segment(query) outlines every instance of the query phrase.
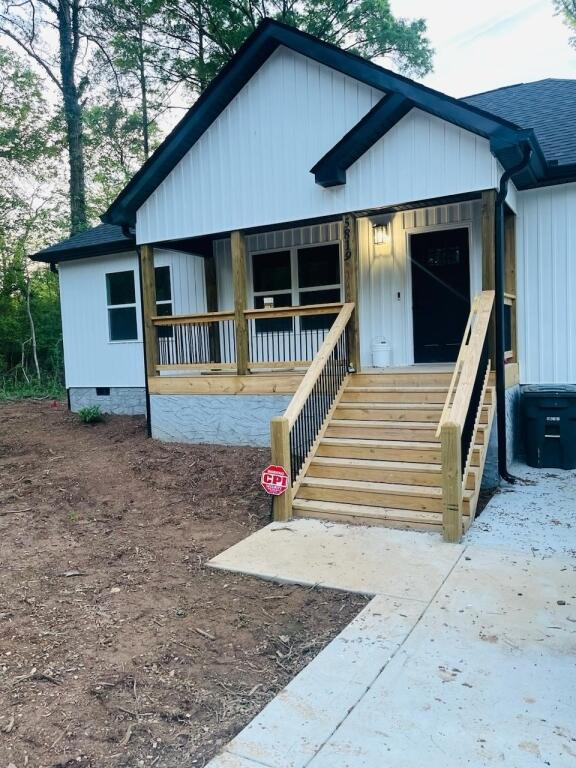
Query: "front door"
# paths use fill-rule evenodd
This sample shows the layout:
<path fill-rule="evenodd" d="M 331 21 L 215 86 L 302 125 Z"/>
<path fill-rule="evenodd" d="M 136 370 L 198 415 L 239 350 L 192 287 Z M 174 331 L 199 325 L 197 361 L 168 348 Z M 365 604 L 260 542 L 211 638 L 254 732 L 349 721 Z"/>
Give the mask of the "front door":
<path fill-rule="evenodd" d="M 410 244 L 412 279 L 414 346 L 414 359 L 415 363 L 436 362 L 453 362 L 457 358 L 470 309 L 470 280 L 468 228 L 449 229 L 411 235 Z"/>

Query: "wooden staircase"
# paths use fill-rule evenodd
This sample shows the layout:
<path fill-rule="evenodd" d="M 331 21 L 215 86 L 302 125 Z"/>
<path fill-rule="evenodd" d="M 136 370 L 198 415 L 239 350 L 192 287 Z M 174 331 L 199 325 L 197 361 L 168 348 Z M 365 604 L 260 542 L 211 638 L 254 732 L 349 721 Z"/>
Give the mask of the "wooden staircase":
<path fill-rule="evenodd" d="M 313 454 L 294 486 L 292 513 L 295 517 L 311 517 L 340 522 L 442 531 L 443 515 L 443 481 L 441 444 L 437 431 L 453 373 L 445 368 L 416 368 L 352 374 L 348 378 L 317 442 Z M 465 531 L 474 517 L 490 428 L 492 423 L 495 398 L 493 382 L 487 378 L 476 421 L 471 451 L 467 462 L 462 500 L 463 525 Z"/>

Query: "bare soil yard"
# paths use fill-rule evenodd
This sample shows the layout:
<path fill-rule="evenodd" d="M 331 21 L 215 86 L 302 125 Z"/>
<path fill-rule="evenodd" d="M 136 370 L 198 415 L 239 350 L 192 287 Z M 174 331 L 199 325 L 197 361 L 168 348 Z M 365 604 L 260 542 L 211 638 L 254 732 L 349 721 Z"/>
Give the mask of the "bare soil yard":
<path fill-rule="evenodd" d="M 258 485 L 259 473 L 269 458 L 266 449 L 169 445 L 146 439 L 143 419 L 109 416 L 104 424 L 84 426 L 60 403 L 31 401 L 0 404 L 0 766 L 43 768 L 154 766 L 161 768 L 201 767 L 262 708 L 366 603 L 362 598 L 330 591 L 278 585 L 207 569 L 206 560 L 268 522 L 269 500 Z"/>

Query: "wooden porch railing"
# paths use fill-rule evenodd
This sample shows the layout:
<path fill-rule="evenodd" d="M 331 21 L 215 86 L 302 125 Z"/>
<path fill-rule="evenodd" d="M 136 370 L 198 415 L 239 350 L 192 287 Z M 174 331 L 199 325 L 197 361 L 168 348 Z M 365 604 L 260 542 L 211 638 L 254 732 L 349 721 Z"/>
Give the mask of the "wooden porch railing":
<path fill-rule="evenodd" d="M 287 408 L 283 416 L 276 417 L 271 420 L 271 437 L 272 463 L 284 467 L 289 477 L 289 484 L 285 493 L 274 499 L 274 520 L 288 520 L 291 516 L 293 499 L 302 478 L 342 393 L 349 375 L 349 359 L 347 329 L 354 310 L 354 303 L 345 303 L 341 308 L 334 322 Z"/>
<path fill-rule="evenodd" d="M 306 306 L 243 310 L 243 322 L 238 323 L 236 311 L 204 313 L 189 315 L 156 316 L 151 319 L 155 334 L 155 345 L 156 373 L 200 369 L 215 371 L 222 370 L 236 370 L 240 376 L 249 370 L 281 368 L 304 368 L 309 366 L 328 335 L 331 322 L 343 308 L 341 302 Z M 301 318 L 311 318 L 310 327 L 305 327 Z"/>
<path fill-rule="evenodd" d="M 487 352 L 487 333 L 494 301 L 494 291 L 483 291 L 474 298 L 454 371 L 436 434 L 441 440 L 443 513 L 444 540 L 452 542 L 461 541 L 463 526 L 463 493 L 466 482 L 466 471 L 469 466 L 469 457 L 477 423 L 478 413 L 488 382 L 490 367 Z"/>

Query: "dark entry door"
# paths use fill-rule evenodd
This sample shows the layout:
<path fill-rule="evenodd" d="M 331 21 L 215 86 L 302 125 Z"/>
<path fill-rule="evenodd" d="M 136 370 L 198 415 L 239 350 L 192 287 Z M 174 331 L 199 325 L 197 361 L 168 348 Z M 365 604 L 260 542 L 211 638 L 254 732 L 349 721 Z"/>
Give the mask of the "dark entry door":
<path fill-rule="evenodd" d="M 414 362 L 451 362 L 456 360 L 470 309 L 470 280 L 468 230 L 462 228 L 411 235 L 411 249 L 414 346 Z"/>

